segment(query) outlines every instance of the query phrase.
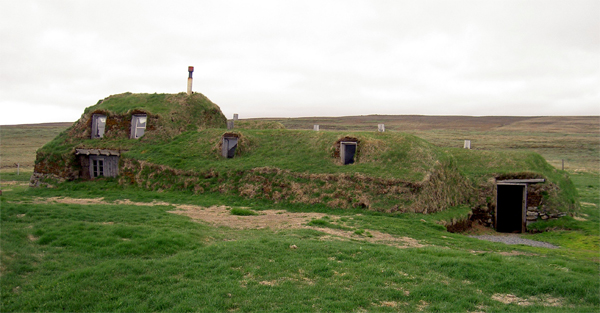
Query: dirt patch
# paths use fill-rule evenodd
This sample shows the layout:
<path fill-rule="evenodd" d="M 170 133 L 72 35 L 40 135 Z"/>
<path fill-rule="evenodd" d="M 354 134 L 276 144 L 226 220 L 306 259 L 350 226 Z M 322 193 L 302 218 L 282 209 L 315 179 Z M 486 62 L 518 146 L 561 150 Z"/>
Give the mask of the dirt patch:
<path fill-rule="evenodd" d="M 401 306 L 405 306 L 409 304 L 405 302 L 391 301 L 382 301 L 378 304 L 375 304 L 375 303 L 372 305 L 383 307 L 388 307 L 395 308 Z"/>
<path fill-rule="evenodd" d="M 534 296 L 527 298 L 521 298 L 511 294 L 494 294 L 491 298 L 496 301 L 501 302 L 505 304 L 516 304 L 521 306 L 540 305 L 554 307 L 562 306 L 563 298 L 556 298 L 549 295 Z"/>
<path fill-rule="evenodd" d="M 429 303 L 423 300 L 421 300 L 417 306 L 417 310 L 419 311 L 423 311 L 425 309 L 429 306 Z"/>
<path fill-rule="evenodd" d="M 510 294 L 493 294 L 491 298 L 496 301 L 503 302 L 501 303 L 508 304 L 515 304 L 523 306 L 528 306 L 532 303 L 525 299 L 517 297 L 517 296 Z"/>
<path fill-rule="evenodd" d="M 425 245 L 421 244 L 415 239 L 408 237 L 396 237 L 389 234 L 384 233 L 373 230 L 367 230 L 372 235 L 368 237 L 360 235 L 353 233 L 355 232 L 336 229 L 325 228 L 307 227 L 303 227 L 313 229 L 335 236 L 362 241 L 379 244 L 383 244 L 399 248 L 418 248 L 425 247 Z"/>
<path fill-rule="evenodd" d="M 472 223 L 470 228 L 466 230 L 463 234 L 468 235 L 494 235 L 498 233 L 493 229 L 489 227 L 487 227 L 481 224 L 480 221 L 476 221 Z"/>
<path fill-rule="evenodd" d="M 588 220 L 582 217 L 574 216 L 573 215 L 573 219 L 577 221 L 586 221 Z"/>
<path fill-rule="evenodd" d="M 228 206 L 218 206 L 204 207 L 195 205 L 177 204 L 171 204 L 166 202 L 154 201 L 149 203 L 145 202 L 134 202 L 127 199 L 108 202 L 101 198 L 82 199 L 65 197 L 53 197 L 51 198 L 34 198 L 32 203 L 46 203 L 50 202 L 66 204 L 93 205 L 101 204 L 110 205 L 124 205 L 153 206 L 157 205 L 174 206 L 175 210 L 167 212 L 187 216 L 196 221 L 202 221 L 214 226 L 223 226 L 238 229 L 313 229 L 330 235 L 324 236 L 321 240 L 355 240 L 378 244 L 383 244 L 399 248 L 420 248 L 425 246 L 415 239 L 408 237 L 399 237 L 373 230 L 365 230 L 368 236 L 357 234 L 353 231 L 308 226 L 307 224 L 312 220 L 327 216 L 334 221 L 339 218 L 322 213 L 293 213 L 282 210 L 271 210 L 259 211 L 257 215 L 244 216 L 232 215 Z"/>
<path fill-rule="evenodd" d="M 166 202 L 158 201 L 155 200 L 149 203 L 145 202 L 135 202 L 128 200 L 130 199 L 127 199 L 123 200 L 119 200 L 115 201 L 115 204 L 122 205 L 127 205 L 146 206 L 158 206 L 156 205 L 169 206 L 173 204 L 171 204 Z"/>
<path fill-rule="evenodd" d="M 224 226 L 239 229 L 260 229 L 264 228 L 275 229 L 312 229 L 337 237 L 393 246 L 399 248 L 419 248 L 424 246 L 414 239 L 407 237 L 397 237 L 377 231 L 372 230 L 368 230 L 370 236 L 364 236 L 356 234 L 352 231 L 307 226 L 306 224 L 314 219 L 319 219 L 329 215 L 321 213 L 292 213 L 282 210 L 271 210 L 261 211 L 260 215 L 244 216 L 232 215 L 226 206 L 220 206 L 204 207 L 192 205 L 176 205 L 177 210 L 168 212 L 187 216 L 195 220 L 201 220 L 215 226 Z M 335 220 L 338 218 L 329 216 Z"/>
<path fill-rule="evenodd" d="M 273 281 L 263 281 L 259 282 L 260 285 L 271 286 L 275 286 L 277 285 L 277 281 L 275 280 L 271 280 Z"/>
<path fill-rule="evenodd" d="M 321 213 L 292 213 L 282 210 L 268 210 L 259 212 L 259 215 L 244 216 L 232 215 L 229 210 L 229 207 L 223 206 L 213 206 L 208 208 L 194 205 L 174 205 L 177 209 L 168 213 L 171 213 L 188 216 L 194 220 L 201 220 L 215 226 L 224 226 L 239 229 L 260 229 L 264 228 L 277 229 L 302 228 L 307 228 L 303 225 L 314 219 L 318 219 L 328 215 Z"/>
<path fill-rule="evenodd" d="M 51 203 L 72 204 L 90 205 L 99 204 L 110 204 L 103 199 L 105 198 L 92 198 L 82 199 L 78 198 L 60 197 L 51 197 L 49 198 L 33 198 L 32 200 L 34 204 L 47 203 Z"/>
<path fill-rule="evenodd" d="M 42 198 L 36 197 L 32 199 L 33 204 L 38 204 L 51 202 L 65 204 L 93 205 L 99 204 L 114 205 L 127 205 L 146 206 L 150 206 L 163 205 L 167 206 L 171 205 L 170 203 L 158 201 L 148 202 L 134 202 L 128 199 L 122 200 L 117 200 L 113 202 L 108 202 L 103 199 L 105 198 L 80 198 L 60 197 Z"/>
<path fill-rule="evenodd" d="M 33 236 L 35 235 L 29 234 L 27 235 L 29 236 L 27 236 L 29 240 L 33 242 L 34 241 L 36 241 L 40 238 Z"/>
<path fill-rule="evenodd" d="M 8 181 L 4 180 L 6 181 L 1 181 L 0 184 L 5 186 L 14 185 L 24 186 L 28 186 L 29 184 L 28 182 L 16 181 Z"/>

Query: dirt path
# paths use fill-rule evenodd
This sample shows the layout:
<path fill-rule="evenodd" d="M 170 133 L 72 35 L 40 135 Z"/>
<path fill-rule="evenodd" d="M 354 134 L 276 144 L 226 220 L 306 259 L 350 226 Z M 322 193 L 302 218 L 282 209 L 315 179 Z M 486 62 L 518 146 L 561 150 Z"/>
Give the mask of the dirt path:
<path fill-rule="evenodd" d="M 516 244 L 528 245 L 528 246 L 549 248 L 552 249 L 556 249 L 560 247 L 544 242 L 527 239 L 522 238 L 518 235 L 507 234 L 507 235 L 498 236 L 490 235 L 469 236 L 469 237 L 484 240 L 495 242 L 500 242 L 511 245 Z"/>

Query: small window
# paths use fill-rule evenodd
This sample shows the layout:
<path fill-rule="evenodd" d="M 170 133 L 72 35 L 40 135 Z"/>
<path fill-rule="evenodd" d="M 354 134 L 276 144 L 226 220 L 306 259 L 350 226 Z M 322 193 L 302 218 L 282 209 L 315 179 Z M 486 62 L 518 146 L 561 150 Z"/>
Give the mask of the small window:
<path fill-rule="evenodd" d="M 102 159 L 92 159 L 92 177 L 97 177 L 104 176 L 104 160 Z"/>
<path fill-rule="evenodd" d="M 139 114 L 141 115 L 134 115 L 132 116 L 131 127 L 131 138 L 133 139 L 137 139 L 144 135 L 145 129 L 146 129 L 147 119 L 147 115 L 143 114 Z"/>
<path fill-rule="evenodd" d="M 93 114 L 92 119 L 92 132 L 91 137 L 92 139 L 99 138 L 103 138 L 104 132 L 105 134 L 106 120 L 106 115 L 97 114 Z"/>

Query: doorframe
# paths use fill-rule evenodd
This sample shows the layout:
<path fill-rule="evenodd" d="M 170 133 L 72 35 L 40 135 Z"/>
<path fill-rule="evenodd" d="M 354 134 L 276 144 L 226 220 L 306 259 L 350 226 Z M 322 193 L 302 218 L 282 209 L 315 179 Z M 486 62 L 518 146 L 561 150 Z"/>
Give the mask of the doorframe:
<path fill-rule="evenodd" d="M 494 224 L 496 231 L 498 228 L 497 222 L 498 216 L 498 185 L 512 185 L 523 186 L 523 193 L 521 207 L 521 233 L 526 233 L 526 224 L 527 222 L 526 217 L 527 207 L 527 203 L 528 183 L 513 183 L 497 182 L 495 187 L 496 189 L 495 205 Z"/>
<path fill-rule="evenodd" d="M 356 158 L 358 151 L 358 146 L 357 142 L 349 141 L 341 141 L 340 144 L 340 159 L 342 164 L 345 165 L 356 163 Z M 355 146 L 355 149 L 353 157 L 352 159 L 354 161 L 351 163 L 346 164 L 345 161 L 346 152 L 344 147 L 348 145 L 352 145 Z"/>

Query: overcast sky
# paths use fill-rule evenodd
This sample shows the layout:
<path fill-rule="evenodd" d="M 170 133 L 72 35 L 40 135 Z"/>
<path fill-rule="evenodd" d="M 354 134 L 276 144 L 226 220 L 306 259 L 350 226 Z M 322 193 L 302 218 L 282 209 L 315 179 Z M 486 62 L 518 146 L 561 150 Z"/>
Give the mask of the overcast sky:
<path fill-rule="evenodd" d="M 141 93 L 178 93 L 186 90 L 187 66 L 195 66 L 193 91 L 201 92 L 219 105 L 229 119 L 236 112 L 242 118 L 260 117 L 335 116 L 377 114 L 472 115 L 600 115 L 600 1 L 505 0 L 441 1 L 408 0 L 378 1 L 261 1 L 157 1 L 103 0 L 99 1 L 23 0 L 0 0 L 0 124 L 71 122 L 79 118 L 85 108 L 110 95 L 126 92 Z"/>

